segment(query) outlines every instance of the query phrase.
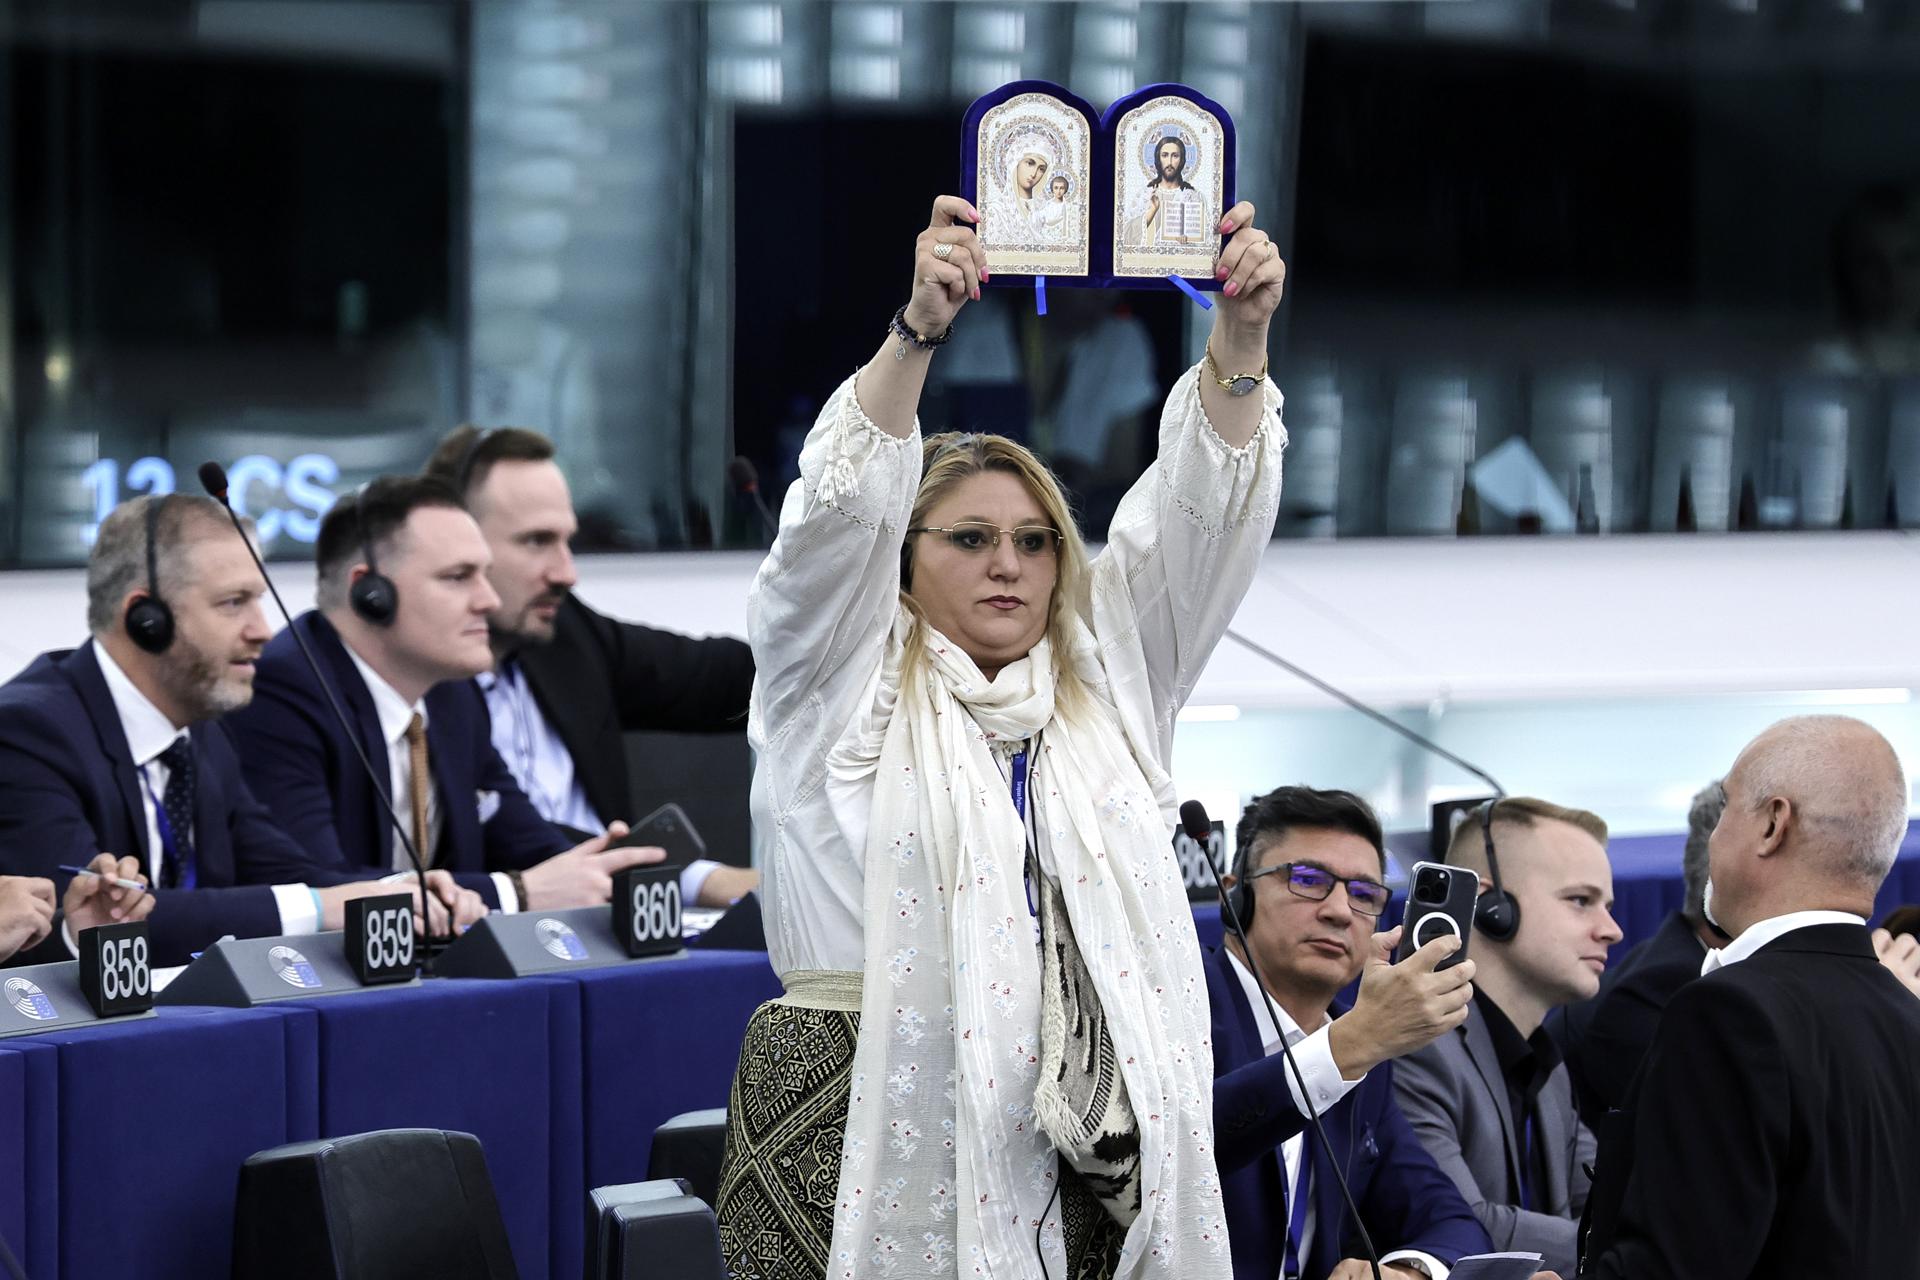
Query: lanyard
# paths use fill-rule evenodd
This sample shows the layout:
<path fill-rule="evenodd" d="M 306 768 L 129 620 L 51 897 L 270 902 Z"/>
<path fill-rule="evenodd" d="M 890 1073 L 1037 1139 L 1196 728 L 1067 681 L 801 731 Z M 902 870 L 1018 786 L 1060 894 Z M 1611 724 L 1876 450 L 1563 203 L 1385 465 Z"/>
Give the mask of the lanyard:
<path fill-rule="evenodd" d="M 1291 1196 L 1288 1230 L 1285 1249 L 1283 1274 L 1286 1280 L 1297 1280 L 1301 1275 L 1300 1253 L 1303 1243 L 1309 1206 L 1313 1150 L 1310 1134 L 1303 1130 L 1301 1137 L 1300 1168 Z M 1284 1177 L 1285 1167 L 1283 1158 L 1282 1171 Z"/>
<path fill-rule="evenodd" d="M 135 768 L 141 779 L 143 789 L 152 809 L 164 853 L 161 862 L 161 874 L 153 876 L 156 883 L 163 878 L 166 862 L 170 858 L 179 871 L 178 889 L 190 889 L 196 887 L 196 872 L 192 860 L 184 856 L 172 828 L 164 806 L 155 795 L 146 767 L 140 766 Z"/>
<path fill-rule="evenodd" d="M 1009 777 L 1012 800 L 1017 813 L 1022 820 L 1026 841 L 1023 869 L 1027 902 L 1031 918 L 1038 920 L 1038 890 L 1036 882 L 1041 872 L 1039 867 L 1033 807 L 1028 805 L 1029 766 L 1029 750 L 1038 748 L 1039 736 L 1036 732 L 1030 747 L 1025 745 L 1010 758 Z"/>
<path fill-rule="evenodd" d="M 1010 769 L 1012 800 L 1017 812 L 1024 821 L 1026 812 L 1027 772 L 1028 750 L 1025 746 L 1012 757 Z"/>

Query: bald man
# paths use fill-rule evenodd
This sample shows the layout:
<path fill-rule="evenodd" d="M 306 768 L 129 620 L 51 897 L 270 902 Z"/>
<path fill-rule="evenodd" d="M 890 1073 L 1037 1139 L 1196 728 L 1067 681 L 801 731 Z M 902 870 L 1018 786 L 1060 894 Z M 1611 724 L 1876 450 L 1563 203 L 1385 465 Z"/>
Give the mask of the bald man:
<path fill-rule="evenodd" d="M 1888 742 L 1867 724 L 1841 716 L 1810 716 L 1781 721 L 1746 746 L 1726 779 L 1727 805 L 1710 838 L 1706 913 L 1735 940 L 1705 958 L 1703 978 L 1681 988 L 1668 1006 L 1626 1108 L 1610 1116 L 1603 1139 L 1581 1274 L 1605 1280 L 1771 1280 L 1776 1277 L 1913 1275 L 1920 1183 L 1907 1168 L 1920 1139 L 1913 1073 L 1920 1062 L 1920 1005 L 1878 958 L 1865 923 L 1907 827 L 1908 790 L 1902 766 Z"/>

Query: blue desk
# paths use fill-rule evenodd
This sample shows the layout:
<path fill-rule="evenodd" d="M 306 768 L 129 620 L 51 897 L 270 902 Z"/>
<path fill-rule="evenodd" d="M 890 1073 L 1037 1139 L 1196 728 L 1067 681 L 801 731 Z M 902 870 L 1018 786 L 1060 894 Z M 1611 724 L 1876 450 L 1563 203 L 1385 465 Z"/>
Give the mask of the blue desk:
<path fill-rule="evenodd" d="M 297 1068 L 312 1058 L 311 1024 L 295 1025 L 277 1011 L 189 1009 L 167 1009 L 153 1019 L 10 1041 L 5 1048 L 25 1062 L 25 1225 L 10 1236 L 30 1276 L 71 1280 L 138 1276 L 146 1280 L 201 1280 L 223 1272 L 231 1255 L 233 1203 L 240 1163 L 258 1150 L 312 1135 L 312 1075 Z"/>

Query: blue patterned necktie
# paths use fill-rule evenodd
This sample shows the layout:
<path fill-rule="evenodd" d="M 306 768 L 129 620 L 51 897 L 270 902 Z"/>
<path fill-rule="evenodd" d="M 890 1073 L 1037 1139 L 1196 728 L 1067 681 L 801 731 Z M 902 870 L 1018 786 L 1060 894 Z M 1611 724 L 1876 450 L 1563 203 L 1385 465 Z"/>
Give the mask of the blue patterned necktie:
<path fill-rule="evenodd" d="M 163 842 L 163 858 L 160 880 L 162 888 L 178 888 L 187 863 L 193 857 L 194 762 L 188 737 L 183 734 L 172 742 L 157 758 L 169 771 L 162 801 L 169 840 Z"/>

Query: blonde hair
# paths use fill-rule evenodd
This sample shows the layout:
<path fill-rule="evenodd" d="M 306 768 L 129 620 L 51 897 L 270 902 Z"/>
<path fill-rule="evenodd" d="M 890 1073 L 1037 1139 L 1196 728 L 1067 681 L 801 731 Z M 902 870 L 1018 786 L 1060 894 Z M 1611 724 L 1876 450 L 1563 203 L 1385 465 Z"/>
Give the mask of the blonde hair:
<path fill-rule="evenodd" d="M 1045 632 L 1053 647 L 1057 695 L 1064 706 L 1076 704 L 1085 691 L 1069 659 L 1072 633 L 1089 600 L 1089 557 L 1063 488 L 1047 466 L 1027 448 L 1004 436 L 982 433 L 943 432 L 923 440 L 922 475 L 908 527 L 923 526 L 930 510 L 967 478 L 989 471 L 1016 476 L 1060 534 L 1055 581 Z M 915 619 L 903 653 L 903 671 L 913 671 L 923 658 L 927 622 L 924 612 L 910 594 L 913 559 L 913 534 L 902 544 L 900 600 Z"/>
<path fill-rule="evenodd" d="M 1492 808 L 1491 824 L 1533 828 L 1543 821 L 1557 821 L 1574 827 L 1591 837 L 1604 848 L 1608 843 L 1609 831 L 1606 821 L 1590 811 L 1562 806 L 1542 799 L 1521 796 L 1500 799 Z M 1476 810 L 1468 813 L 1455 829 L 1447 852 L 1446 863 L 1482 870 L 1487 870 L 1480 813 Z"/>

